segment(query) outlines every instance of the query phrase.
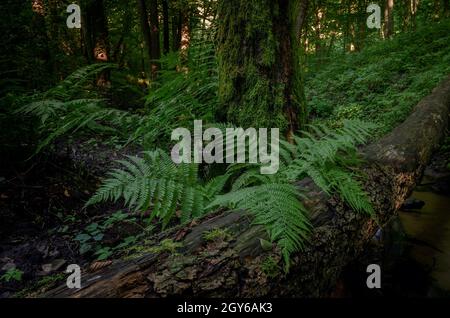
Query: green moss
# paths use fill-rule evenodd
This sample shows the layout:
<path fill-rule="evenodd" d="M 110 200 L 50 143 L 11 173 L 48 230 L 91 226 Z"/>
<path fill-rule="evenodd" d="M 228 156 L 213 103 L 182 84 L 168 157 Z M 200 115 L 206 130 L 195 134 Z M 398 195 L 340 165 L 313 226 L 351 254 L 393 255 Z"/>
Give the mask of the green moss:
<path fill-rule="evenodd" d="M 288 23 L 286 10 L 282 10 L 278 1 L 260 0 L 249 1 L 237 0 L 231 0 L 219 5 L 220 22 L 218 33 L 219 42 L 218 49 L 219 79 L 219 101 L 222 112 L 220 116 L 241 127 L 277 127 L 285 131 L 289 123 L 285 113 L 287 105 L 295 103 L 299 111 L 301 107 L 300 103 L 304 101 L 301 84 L 297 79 L 296 72 L 300 69 L 300 64 L 294 61 L 294 75 L 290 84 L 279 75 L 283 72 L 281 63 L 282 49 L 285 41 L 291 42 L 291 38 L 280 38 L 280 34 L 275 34 L 274 30 Z M 298 111 L 301 116 L 305 112 Z M 298 55 L 294 53 L 294 59 Z M 292 97 L 293 101 L 287 99 Z"/>
<path fill-rule="evenodd" d="M 272 278 L 274 278 L 281 274 L 281 268 L 279 267 L 277 262 L 273 257 L 269 256 L 261 263 L 261 271 L 269 277 Z"/>
<path fill-rule="evenodd" d="M 56 285 L 56 283 L 63 281 L 66 277 L 64 273 L 59 273 L 57 274 L 49 275 L 42 278 L 33 284 L 29 287 L 25 288 L 18 292 L 12 297 L 16 298 L 24 298 L 35 292 L 46 290 Z"/>
<path fill-rule="evenodd" d="M 214 230 L 204 232 L 203 235 L 204 240 L 209 242 L 219 240 L 226 241 L 232 238 L 231 237 L 230 233 L 226 230 L 220 229 L 212 229 Z"/>
<path fill-rule="evenodd" d="M 177 253 L 177 249 L 183 246 L 181 242 L 175 242 L 171 239 L 164 239 L 160 244 L 159 246 L 149 248 L 148 251 L 155 254 L 160 253 L 167 252 L 173 254 Z"/>

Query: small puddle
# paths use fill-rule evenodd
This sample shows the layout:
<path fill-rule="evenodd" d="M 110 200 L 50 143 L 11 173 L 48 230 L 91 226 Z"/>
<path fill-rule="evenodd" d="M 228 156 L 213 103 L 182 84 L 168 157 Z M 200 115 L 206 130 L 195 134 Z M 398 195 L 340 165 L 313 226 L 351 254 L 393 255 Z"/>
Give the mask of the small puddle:
<path fill-rule="evenodd" d="M 371 297 L 375 296 L 404 297 L 450 297 L 450 174 L 448 168 L 450 153 L 446 150 L 435 154 L 430 164 L 425 171 L 424 177 L 404 205 L 402 210 L 380 231 L 381 235 L 375 237 L 366 247 L 364 253 L 344 269 L 335 291 L 331 296 L 342 297 Z M 379 264 L 381 269 L 381 289 L 369 289 L 366 284 L 367 275 L 367 266 L 371 264 Z"/>
<path fill-rule="evenodd" d="M 431 270 L 430 274 L 433 279 L 436 286 L 445 291 L 450 291 L 450 197 L 430 192 L 422 192 L 416 191 L 411 196 L 426 203 L 420 210 L 413 210 L 399 213 L 399 217 L 405 233 L 411 245 L 409 249 L 409 256 L 422 266 Z"/>

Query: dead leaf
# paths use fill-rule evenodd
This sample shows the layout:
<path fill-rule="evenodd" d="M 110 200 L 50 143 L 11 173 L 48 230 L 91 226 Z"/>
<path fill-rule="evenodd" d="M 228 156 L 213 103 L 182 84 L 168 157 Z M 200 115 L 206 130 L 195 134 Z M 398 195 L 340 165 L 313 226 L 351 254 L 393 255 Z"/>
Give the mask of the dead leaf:
<path fill-rule="evenodd" d="M 106 260 L 108 261 L 97 261 L 91 264 L 89 268 L 90 271 L 94 272 L 106 267 L 107 267 L 112 264 L 112 261 L 110 260 Z"/>

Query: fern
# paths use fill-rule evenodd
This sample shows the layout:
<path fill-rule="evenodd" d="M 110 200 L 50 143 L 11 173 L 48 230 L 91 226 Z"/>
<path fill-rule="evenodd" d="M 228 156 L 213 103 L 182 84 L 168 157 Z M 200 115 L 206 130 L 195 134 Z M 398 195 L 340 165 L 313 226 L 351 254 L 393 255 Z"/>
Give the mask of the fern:
<path fill-rule="evenodd" d="M 44 100 L 30 103 L 19 108 L 15 113 L 35 117 L 39 119 L 40 123 L 39 131 L 44 135 L 35 152 L 36 154 L 56 139 L 66 135 L 74 133 L 81 130 L 89 130 L 94 132 L 111 133 L 120 136 L 125 140 L 129 132 L 140 119 L 138 116 L 130 114 L 126 112 L 104 106 L 104 101 L 99 99 L 79 99 L 66 102 L 55 100 Z"/>
<path fill-rule="evenodd" d="M 100 63 L 84 67 L 76 71 L 56 86 L 46 92 L 28 98 L 31 102 L 26 103 L 15 111 L 15 114 L 19 114 L 34 117 L 39 120 L 39 131 L 43 137 L 39 143 L 35 152 L 37 153 L 50 144 L 57 138 L 83 130 L 98 133 L 107 133 L 116 135 L 124 141 L 128 140 L 130 132 L 138 125 L 142 124 L 142 117 L 128 113 L 128 112 L 106 107 L 106 100 L 97 98 L 96 94 L 85 88 L 95 75 L 110 68 L 116 67 L 111 64 Z M 75 96 L 79 97 L 86 94 L 86 98 L 78 98 L 74 99 Z"/>
<path fill-rule="evenodd" d="M 208 207 L 224 206 L 241 209 L 251 212 L 255 215 L 254 223 L 265 226 L 269 234 L 270 239 L 275 242 L 280 246 L 288 270 L 290 253 L 297 251 L 303 247 L 311 228 L 306 209 L 301 202 L 301 198 L 306 198 L 298 191 L 294 185 L 287 183 L 273 183 L 269 182 L 256 186 L 239 189 L 223 195 L 218 196 Z"/>
<path fill-rule="evenodd" d="M 162 66 L 158 77 L 158 81 L 153 84 L 145 101 L 147 113 L 144 119 L 132 133 L 129 141 L 143 140 L 146 145 L 153 145 L 161 140 L 166 140 L 174 128 L 181 127 L 190 127 L 195 119 L 202 118 L 204 122 L 213 121 L 217 103 L 218 77 L 214 46 L 211 40 L 204 40 L 194 37 L 191 41 L 187 62 L 181 63 L 182 58 L 179 53 L 172 53 L 165 56 L 159 61 Z"/>
<path fill-rule="evenodd" d="M 250 164 L 233 164 L 228 169 L 229 174 L 236 176 L 230 193 L 218 196 L 209 206 L 222 206 L 247 210 L 253 213 L 257 224 L 263 224 L 269 232 L 270 238 L 280 246 L 288 271 L 290 255 L 294 252 L 302 249 L 311 229 L 307 211 L 300 201 L 306 197 L 293 184 L 293 182 L 308 176 L 325 192 L 329 194 L 337 192 L 346 203 L 357 212 L 372 214 L 373 209 L 358 180 L 361 176 L 353 171 L 352 167 L 360 162 L 357 156 L 356 145 L 363 143 L 370 137 L 375 125 L 355 120 L 344 122 L 343 127 L 337 130 L 331 130 L 325 126 L 320 125 L 310 126 L 310 132 L 303 132 L 303 137 L 294 137 L 294 145 L 283 141 L 280 148 L 280 154 L 281 160 L 279 173 L 275 175 L 261 175 L 259 171 L 260 165 Z"/>
<path fill-rule="evenodd" d="M 179 218 L 182 223 L 194 217 L 199 217 L 218 207 L 246 210 L 255 216 L 254 222 L 265 227 L 269 234 L 270 239 L 280 246 L 287 270 L 291 254 L 303 248 L 311 229 L 308 212 L 302 203 L 305 196 L 292 182 L 308 176 L 325 192 L 329 194 L 336 192 L 354 211 L 370 214 L 374 211 L 358 180 L 362 178 L 353 167 L 360 162 L 357 153 L 356 146 L 369 138 L 375 125 L 355 120 L 345 122 L 340 129 L 332 130 L 325 126 L 317 125 L 311 126 L 309 132 L 304 132 L 302 137 L 295 137 L 293 145 L 283 141 L 280 150 L 280 173 L 273 175 L 261 175 L 259 164 L 234 164 L 229 166 L 226 174 L 214 178 L 205 183 L 198 178 L 198 166 L 194 164 L 175 165 L 169 156 L 160 150 L 143 153 L 143 157 L 130 157 L 126 160 L 117 161 L 120 167 L 112 170 L 95 195 L 87 202 L 86 206 L 101 202 L 123 200 L 125 205 L 134 211 L 144 211 L 151 210 L 151 218 L 157 217 L 166 226 L 175 218 Z M 229 193 L 222 194 L 230 178 L 233 182 Z"/>
<path fill-rule="evenodd" d="M 110 172 L 107 178 L 97 192 L 86 204 L 87 206 L 101 202 L 124 200 L 124 204 L 134 211 L 144 212 L 151 209 L 151 219 L 155 217 L 163 222 L 165 228 L 176 215 L 183 222 L 193 218 L 202 216 L 206 211 L 206 207 L 217 193 L 221 193 L 229 175 L 220 176 L 203 185 L 198 181 L 198 164 L 174 164 L 169 156 L 160 150 L 144 152 L 142 158 L 129 156 L 127 160 L 118 160 L 122 168 L 117 168 Z"/>
<path fill-rule="evenodd" d="M 79 98 L 80 94 L 83 95 L 91 93 L 92 90 L 86 90 L 84 86 L 88 84 L 92 85 L 92 82 L 95 76 L 107 70 L 117 68 L 117 65 L 108 63 L 97 63 L 89 65 L 80 68 L 67 77 L 57 85 L 44 93 L 40 95 L 42 100 L 49 99 L 68 100 L 72 99 Z"/>

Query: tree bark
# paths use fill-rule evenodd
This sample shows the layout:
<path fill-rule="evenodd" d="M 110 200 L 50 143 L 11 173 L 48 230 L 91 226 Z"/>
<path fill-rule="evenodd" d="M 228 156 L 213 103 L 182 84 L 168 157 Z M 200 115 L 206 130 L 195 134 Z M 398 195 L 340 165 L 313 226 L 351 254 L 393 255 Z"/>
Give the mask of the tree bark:
<path fill-rule="evenodd" d="M 305 102 L 301 77 L 301 71 L 297 20 L 304 1 L 298 0 L 257 1 L 233 0 L 219 2 L 218 11 L 218 20 L 219 98 L 221 109 L 220 120 L 232 122 L 241 127 L 277 127 L 289 136 L 299 128 L 306 120 L 305 109 Z"/>
<path fill-rule="evenodd" d="M 136 0 L 138 1 L 138 5 L 140 20 L 141 28 L 145 47 L 150 61 L 152 60 L 151 38 L 151 34 L 148 16 L 146 3 L 145 0 Z M 149 75 L 152 76 L 152 67 L 150 67 L 150 70 Z M 144 73 L 145 71 L 145 66 L 144 68 Z"/>
<path fill-rule="evenodd" d="M 161 56 L 160 39 L 158 6 L 158 0 L 150 0 L 150 18 L 149 20 L 150 24 L 151 46 L 151 65 L 152 77 L 154 80 L 157 76 L 157 71 L 159 70 L 160 66 L 158 61 Z"/>
<path fill-rule="evenodd" d="M 85 29 L 84 34 L 85 46 L 87 50 L 86 53 L 89 61 L 98 63 L 107 62 L 110 60 L 110 47 L 109 42 L 107 21 L 104 10 L 103 0 L 99 0 L 93 1 L 87 0 L 84 2 L 85 6 L 85 11 L 83 25 Z M 109 79 L 110 76 L 109 71 L 105 71 L 98 75 L 97 81 L 97 85 L 101 87 L 105 87 L 109 85 L 110 80 Z"/>
<path fill-rule="evenodd" d="M 182 13 L 180 9 L 177 14 L 173 16 L 172 21 L 172 50 L 175 52 L 179 50 L 180 49 L 181 39 L 182 18 Z"/>
<path fill-rule="evenodd" d="M 324 12 L 322 6 L 321 0 L 319 0 L 316 5 L 315 16 L 315 52 L 317 56 L 321 54 L 322 48 L 321 38 L 322 20 Z"/>
<path fill-rule="evenodd" d="M 188 58 L 188 51 L 190 46 L 191 36 L 190 14 L 190 12 L 188 11 L 183 11 L 182 18 L 180 33 L 180 54 L 182 63 L 186 62 Z"/>
<path fill-rule="evenodd" d="M 32 4 L 33 17 L 31 23 L 34 33 L 36 40 L 42 43 L 42 48 L 36 48 L 35 52 L 36 56 L 39 56 L 43 61 L 47 61 L 47 66 L 48 76 L 54 76 L 59 73 L 52 49 L 55 45 L 54 46 L 55 39 L 50 38 L 45 18 L 46 14 L 46 9 L 43 0 L 33 0 L 31 6 Z M 32 83 L 37 87 L 39 83 Z M 52 79 L 57 81 L 57 78 Z"/>
<path fill-rule="evenodd" d="M 163 12 L 163 50 L 164 54 L 165 54 L 169 53 L 170 49 L 170 43 L 169 45 L 170 40 L 169 19 L 169 9 L 168 0 L 162 0 Z"/>
<path fill-rule="evenodd" d="M 394 30 L 394 19 L 393 14 L 394 4 L 394 0 L 386 0 L 385 4 L 384 15 L 384 30 L 383 34 L 385 39 L 392 37 Z M 416 0 L 411 0 L 414 1 Z"/>
<path fill-rule="evenodd" d="M 450 14 L 450 0 L 443 0 L 442 3 L 443 1 L 443 6 L 442 10 L 443 14 L 443 17 L 448 17 Z"/>

